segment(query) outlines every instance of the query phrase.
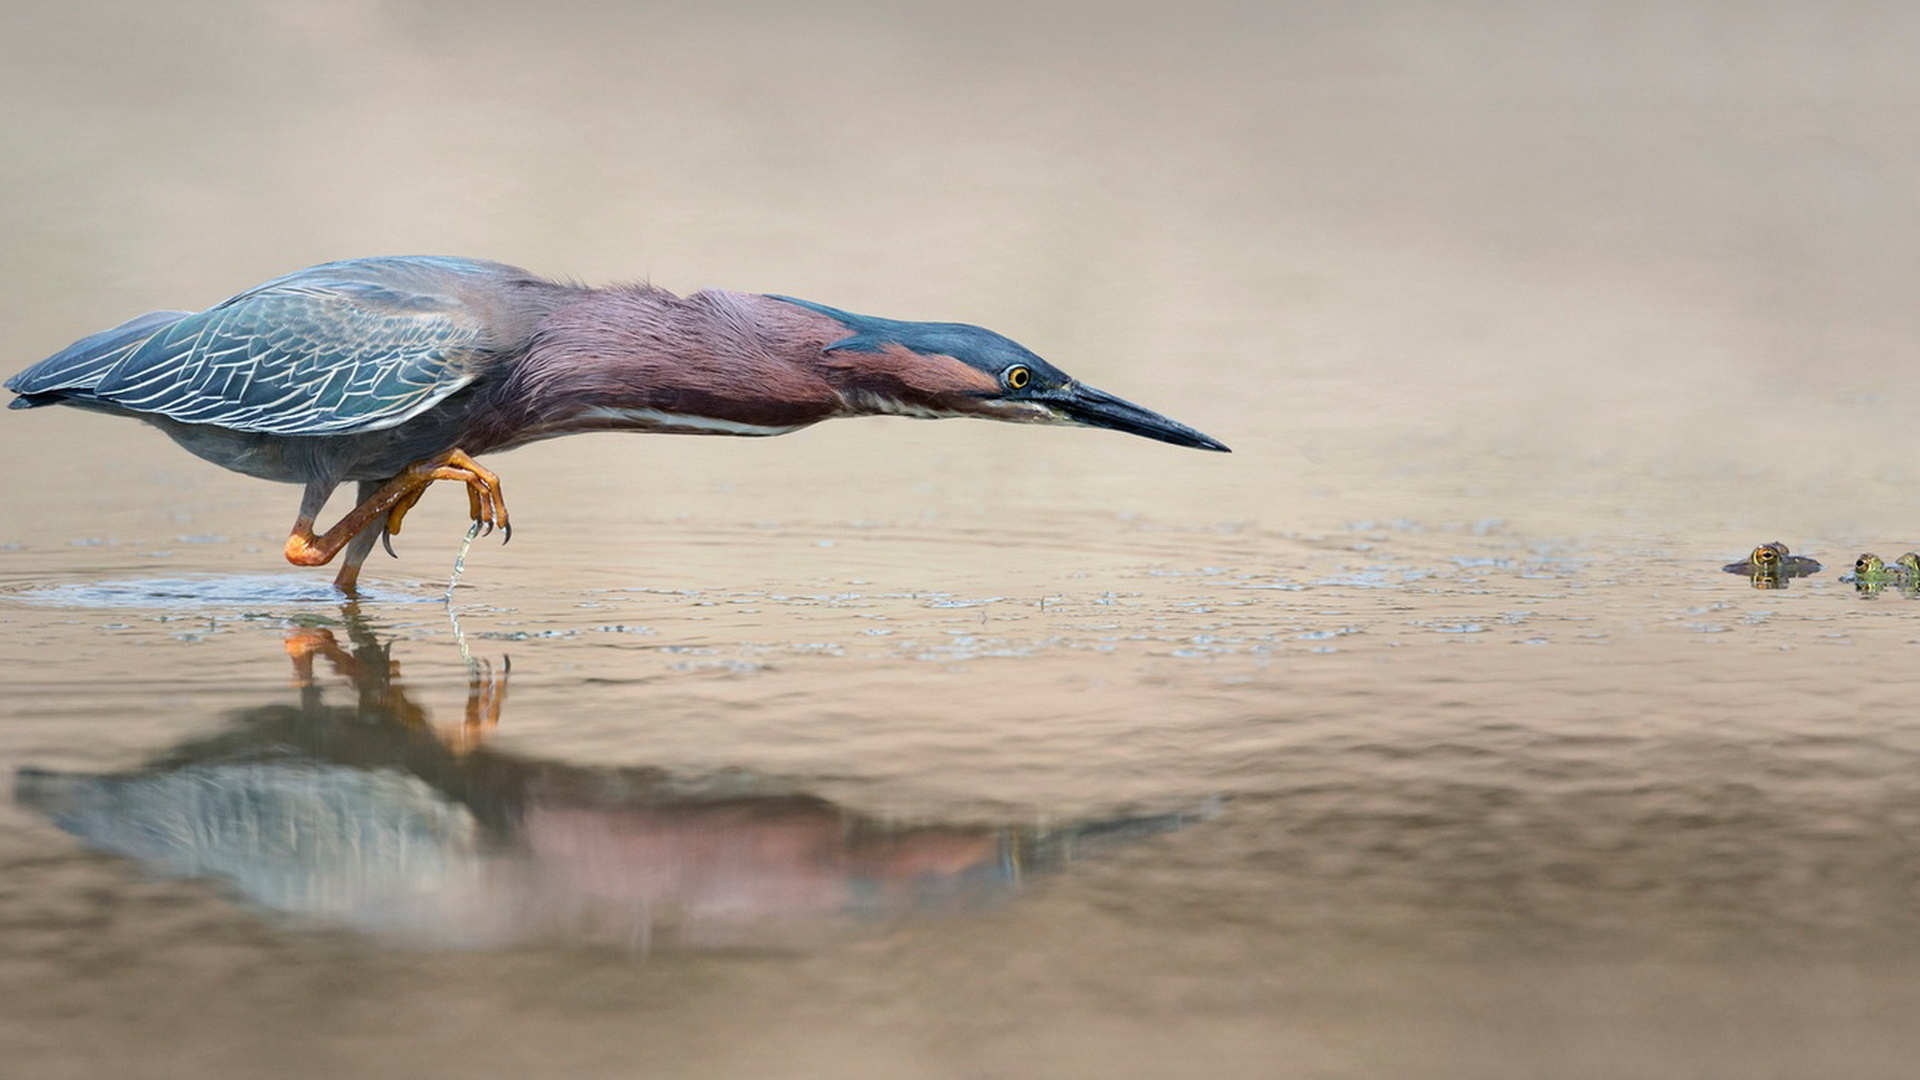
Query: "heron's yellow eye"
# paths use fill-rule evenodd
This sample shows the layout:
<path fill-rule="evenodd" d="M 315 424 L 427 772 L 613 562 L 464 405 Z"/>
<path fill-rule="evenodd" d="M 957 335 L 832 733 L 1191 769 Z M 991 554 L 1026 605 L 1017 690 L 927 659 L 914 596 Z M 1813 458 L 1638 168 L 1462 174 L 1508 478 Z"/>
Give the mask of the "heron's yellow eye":
<path fill-rule="evenodd" d="M 1031 380 L 1031 370 L 1024 366 L 1015 366 L 1008 369 L 1004 375 L 1005 384 L 1014 391 L 1026 388 Z"/>

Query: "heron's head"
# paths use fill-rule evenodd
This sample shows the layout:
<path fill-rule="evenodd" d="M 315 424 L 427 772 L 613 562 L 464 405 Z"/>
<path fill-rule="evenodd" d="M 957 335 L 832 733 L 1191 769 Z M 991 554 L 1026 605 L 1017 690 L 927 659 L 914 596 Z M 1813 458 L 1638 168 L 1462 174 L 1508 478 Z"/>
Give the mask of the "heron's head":
<path fill-rule="evenodd" d="M 1018 343 L 995 332 L 967 324 L 901 321 L 860 315 L 783 295 L 771 297 L 832 318 L 847 330 L 848 336 L 824 345 L 823 358 L 848 374 L 846 394 L 861 411 L 932 417 L 973 416 L 1016 422 L 1078 425 L 1108 428 L 1181 446 L 1224 452 L 1229 447 L 1187 426 L 1075 380 Z"/>

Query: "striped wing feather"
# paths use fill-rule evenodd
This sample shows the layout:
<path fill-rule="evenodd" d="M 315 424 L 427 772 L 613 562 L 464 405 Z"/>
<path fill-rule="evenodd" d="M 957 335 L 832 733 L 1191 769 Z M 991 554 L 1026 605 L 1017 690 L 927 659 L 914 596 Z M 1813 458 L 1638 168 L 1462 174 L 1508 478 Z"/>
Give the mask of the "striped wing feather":
<path fill-rule="evenodd" d="M 315 286 L 285 284 L 266 288 L 168 326 L 116 364 L 92 389 L 93 395 L 134 411 L 157 413 L 182 421 L 278 435 L 336 435 L 376 430 L 400 424 L 472 381 L 474 374 L 463 363 L 478 345 L 482 329 L 456 302 L 393 292 L 376 285 L 349 282 Z"/>

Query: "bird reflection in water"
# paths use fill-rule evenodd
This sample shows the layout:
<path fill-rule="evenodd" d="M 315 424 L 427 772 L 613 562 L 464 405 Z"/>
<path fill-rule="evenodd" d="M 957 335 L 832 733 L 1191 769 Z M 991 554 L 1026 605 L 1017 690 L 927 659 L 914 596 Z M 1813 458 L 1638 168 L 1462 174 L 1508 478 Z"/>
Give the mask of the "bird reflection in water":
<path fill-rule="evenodd" d="M 414 944 L 485 947 L 544 940 L 593 940 L 642 949 L 779 943 L 872 918 L 979 908 L 1013 895 L 1028 874 L 1050 870 L 1112 843 L 1177 830 L 1212 809 L 1050 825 L 898 824 L 855 812 L 788 784 L 742 773 L 689 778 L 653 768 L 599 769 L 496 752 L 483 743 L 504 707 L 508 669 L 473 664 L 464 716 L 457 725 L 436 727 L 399 681 L 387 643 L 348 607 L 346 647 L 326 628 L 302 628 L 287 636 L 300 702 L 240 710 L 219 734 L 184 744 L 139 770 L 100 776 L 22 768 L 16 777 L 16 798 L 92 848 L 132 858 L 157 874 L 223 880 L 253 904 L 317 925 L 339 925 Z M 352 705 L 325 703 L 319 659 L 357 692 Z"/>

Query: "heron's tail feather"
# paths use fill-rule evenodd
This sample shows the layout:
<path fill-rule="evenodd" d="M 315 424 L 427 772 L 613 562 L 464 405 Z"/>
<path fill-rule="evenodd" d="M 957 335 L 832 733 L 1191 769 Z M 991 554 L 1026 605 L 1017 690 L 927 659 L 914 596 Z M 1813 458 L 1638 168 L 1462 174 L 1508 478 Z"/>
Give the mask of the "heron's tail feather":
<path fill-rule="evenodd" d="M 193 313 L 181 311 L 156 311 L 139 316 L 111 329 L 88 336 L 21 372 L 5 383 L 5 388 L 19 394 L 9 407 L 26 408 L 53 403 L 69 392 L 89 390 L 120 360 L 158 332 Z"/>

